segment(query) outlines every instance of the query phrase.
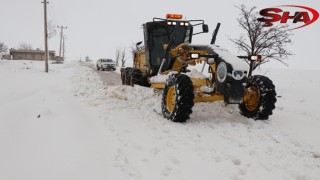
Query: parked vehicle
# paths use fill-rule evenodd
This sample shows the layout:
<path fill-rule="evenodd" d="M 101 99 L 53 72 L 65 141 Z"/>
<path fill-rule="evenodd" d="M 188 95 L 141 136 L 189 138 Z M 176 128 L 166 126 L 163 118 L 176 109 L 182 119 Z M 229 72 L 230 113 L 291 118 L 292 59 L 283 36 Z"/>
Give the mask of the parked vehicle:
<path fill-rule="evenodd" d="M 111 59 L 102 58 L 96 61 L 98 62 L 96 64 L 97 70 L 102 70 L 102 71 L 106 69 L 108 70 L 112 70 L 115 71 L 116 69 L 115 62 Z"/>

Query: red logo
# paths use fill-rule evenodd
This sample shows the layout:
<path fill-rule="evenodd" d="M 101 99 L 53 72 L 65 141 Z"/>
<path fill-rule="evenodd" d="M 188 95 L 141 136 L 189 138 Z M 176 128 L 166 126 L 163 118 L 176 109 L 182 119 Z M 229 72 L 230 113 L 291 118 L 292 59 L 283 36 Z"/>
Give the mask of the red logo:
<path fill-rule="evenodd" d="M 292 30 L 304 27 L 309 25 L 315 22 L 319 17 L 319 12 L 314 9 L 305 6 L 291 5 L 284 5 L 280 6 L 263 9 L 260 11 L 260 15 L 265 17 L 259 18 L 258 17 L 258 21 L 260 21 L 266 23 L 262 26 L 267 27 L 273 26 L 273 23 L 280 21 L 280 23 L 284 24 L 290 22 L 287 20 L 292 20 L 292 23 L 296 24 L 297 23 L 303 23 L 302 25 L 291 29 L 289 30 Z M 292 13 L 288 11 L 284 11 L 280 8 L 277 7 L 283 7 L 299 9 L 301 11 L 297 11 L 293 13 Z M 310 17 L 309 11 L 310 12 L 312 16 Z"/>

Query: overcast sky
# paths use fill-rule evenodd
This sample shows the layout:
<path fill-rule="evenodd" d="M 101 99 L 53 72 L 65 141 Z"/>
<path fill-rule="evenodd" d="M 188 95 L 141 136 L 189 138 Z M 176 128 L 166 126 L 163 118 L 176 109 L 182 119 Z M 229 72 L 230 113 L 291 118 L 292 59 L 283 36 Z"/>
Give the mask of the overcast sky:
<path fill-rule="evenodd" d="M 65 30 L 66 40 L 66 52 L 67 60 L 76 60 L 82 57 L 88 56 L 92 59 L 97 59 L 101 57 L 114 58 L 116 49 L 123 48 L 139 41 L 143 40 L 141 25 L 147 21 L 151 21 L 153 17 L 164 17 L 168 13 L 179 13 L 184 15 L 188 19 L 203 19 L 210 26 L 210 33 L 206 34 L 198 35 L 193 38 L 193 43 L 209 44 L 211 39 L 211 34 L 217 22 L 222 23 L 216 42 L 219 45 L 228 49 L 235 54 L 239 54 L 238 50 L 228 39 L 228 37 L 238 37 L 241 31 L 236 22 L 239 12 L 234 6 L 236 5 L 245 4 L 249 7 L 256 6 L 258 10 L 269 7 L 281 5 L 291 4 L 308 6 L 320 11 L 320 2 L 317 0 L 313 1 L 281 0 L 250 0 L 246 1 L 236 0 L 226 0 L 222 1 L 206 0 L 125 0 L 117 0 L 113 1 L 103 0 L 78 1 L 74 0 L 50 0 L 48 7 L 48 20 L 53 21 L 55 25 L 66 26 L 69 28 Z M 35 48 L 44 48 L 43 6 L 40 0 L 0 0 L 1 7 L 0 14 L 1 19 L 0 34 L 0 41 L 5 43 L 10 48 L 18 46 L 19 43 L 23 42 L 31 44 Z M 320 69 L 319 48 L 320 50 L 319 41 L 320 19 L 312 25 L 293 31 L 293 38 L 294 44 L 288 48 L 296 55 L 289 57 L 288 62 L 291 68 L 303 68 Z M 55 50 L 58 55 L 59 48 L 59 28 L 57 35 L 49 40 L 49 46 L 50 50 Z M 283 68 L 286 67 L 278 63 L 272 63 L 266 66 Z"/>

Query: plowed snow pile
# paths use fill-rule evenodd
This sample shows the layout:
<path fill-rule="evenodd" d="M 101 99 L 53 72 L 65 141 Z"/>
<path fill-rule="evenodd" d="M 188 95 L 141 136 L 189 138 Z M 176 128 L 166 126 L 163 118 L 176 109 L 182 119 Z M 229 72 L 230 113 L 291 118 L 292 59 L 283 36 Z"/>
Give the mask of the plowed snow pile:
<path fill-rule="evenodd" d="M 170 179 L 315 179 L 320 177 L 319 143 L 312 146 L 291 136 L 277 127 L 277 121 L 281 121 L 282 112 L 285 107 L 278 108 L 270 121 L 255 121 L 239 115 L 237 106 L 231 105 L 226 106 L 222 103 L 200 103 L 195 105 L 191 119 L 185 124 L 173 123 L 163 118 L 161 112 L 161 94 L 154 93 L 152 89 L 137 86 L 133 87 L 121 86 L 108 87 L 97 81 L 97 74 L 87 67 L 83 66 L 77 69 L 78 74 L 82 74 L 85 78 L 75 75 L 74 83 L 80 89 L 87 89 L 88 93 L 84 93 L 83 100 L 87 103 L 99 107 L 105 122 L 106 129 L 113 132 L 120 144 L 115 160 L 119 168 L 126 174 L 128 179 L 162 179 L 166 177 Z M 313 125 L 319 125 L 320 118 L 315 117 L 314 121 L 318 121 Z M 96 97 L 98 93 L 102 96 L 92 101 L 90 97 Z M 280 94 L 286 93 L 280 91 Z M 92 92 L 95 88 L 96 92 Z"/>
<path fill-rule="evenodd" d="M 91 68 L 84 64 L 76 63 L 61 65 L 52 65 L 52 70 L 48 75 L 42 72 L 43 62 L 11 61 L 0 61 L 0 81 L 2 89 L 0 95 L 0 179 L 28 179 L 32 180 L 55 179 L 147 179 L 181 179 L 185 180 L 228 179 L 320 179 L 320 114 L 317 104 L 320 100 L 317 94 L 320 90 L 320 80 L 310 78 L 314 72 L 298 73 L 303 75 L 298 78 L 295 71 L 267 73 L 275 83 L 279 97 L 276 110 L 269 121 L 255 121 L 241 116 L 236 105 L 225 105 L 221 102 L 211 103 L 196 103 L 190 120 L 183 124 L 170 122 L 162 117 L 161 110 L 161 93 L 155 93 L 151 88 L 122 86 L 110 86 Z"/>

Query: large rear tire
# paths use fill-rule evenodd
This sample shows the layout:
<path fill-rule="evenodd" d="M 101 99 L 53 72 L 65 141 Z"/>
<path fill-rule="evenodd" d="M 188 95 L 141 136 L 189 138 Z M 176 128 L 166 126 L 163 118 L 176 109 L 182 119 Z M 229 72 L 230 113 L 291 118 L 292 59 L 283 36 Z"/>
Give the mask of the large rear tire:
<path fill-rule="evenodd" d="M 132 68 L 128 68 L 130 67 L 123 69 L 123 72 L 121 72 L 121 76 L 122 84 L 125 85 L 129 85 L 131 86 L 138 85 L 146 87 L 150 87 L 150 85 L 148 81 L 147 77 L 143 76 L 143 75 L 140 69 Z"/>
<path fill-rule="evenodd" d="M 125 85 L 125 69 L 122 73 L 121 71 L 121 77 L 122 85 Z"/>
<path fill-rule="evenodd" d="M 128 67 L 124 69 L 122 73 L 121 71 L 121 76 L 122 84 L 125 85 L 129 85 L 130 73 L 130 71 L 133 69 Z"/>
<path fill-rule="evenodd" d="M 136 85 L 134 84 L 142 86 L 143 84 L 143 79 L 142 72 L 138 69 L 132 69 L 131 72 L 130 77 L 130 81 L 129 85 L 132 86 Z"/>
<path fill-rule="evenodd" d="M 191 117 L 189 117 L 192 112 L 192 108 L 194 105 L 194 89 L 193 84 L 191 80 L 188 76 L 182 74 L 178 75 L 176 74 L 172 74 L 174 75 L 170 75 L 166 83 L 163 91 L 162 104 L 162 113 L 165 118 L 174 122 L 185 122 Z"/>
<path fill-rule="evenodd" d="M 277 100 L 276 98 L 276 94 L 275 87 L 272 81 L 267 77 L 259 75 L 255 75 L 247 84 L 247 87 L 246 92 L 244 96 L 243 103 L 239 104 L 240 114 L 241 114 L 246 117 L 255 119 L 256 120 L 266 120 L 270 117 L 269 116 L 273 114 L 273 110 L 275 109 L 275 104 Z"/>

